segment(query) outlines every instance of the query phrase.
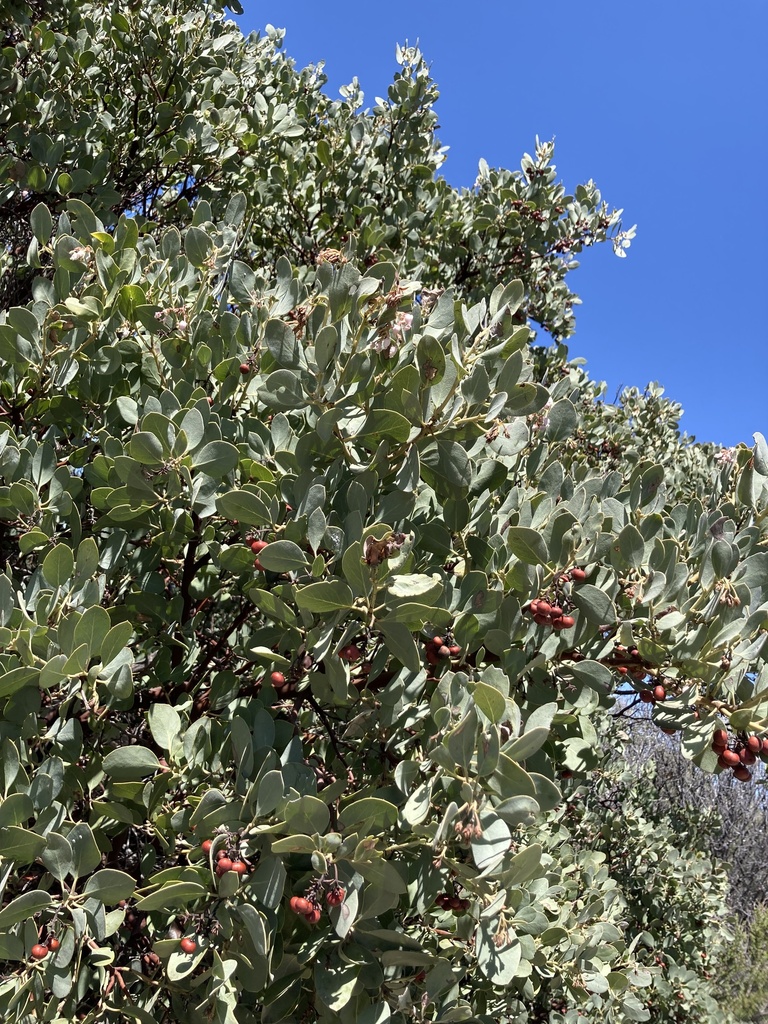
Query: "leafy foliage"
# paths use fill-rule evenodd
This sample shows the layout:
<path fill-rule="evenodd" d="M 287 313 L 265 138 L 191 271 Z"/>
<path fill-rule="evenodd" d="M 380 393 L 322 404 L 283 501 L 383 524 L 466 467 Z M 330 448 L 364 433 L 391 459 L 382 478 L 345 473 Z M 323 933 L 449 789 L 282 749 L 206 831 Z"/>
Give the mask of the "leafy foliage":
<path fill-rule="evenodd" d="M 675 409 L 653 389 L 610 406 L 561 346 L 548 354 L 530 348 L 529 318 L 564 336 L 572 322 L 563 255 L 619 229 L 591 186 L 566 198 L 542 145 L 517 175 L 483 169 L 475 191 L 456 194 L 438 177 L 432 85 L 419 53 L 404 50 L 389 100 L 363 115 L 355 87 L 340 105 L 324 98 L 317 69 L 298 72 L 277 50 L 278 34 L 245 41 L 213 6 L 153 3 L 114 9 L 71 2 L 61 29 L 17 15 L 2 56 L 14 84 L 1 106 L 6 142 L 1 198 L 8 225 L 29 219 L 27 254 L 7 253 L 9 290 L 0 329 L 0 552 L 0 683 L 3 799 L 0 805 L 0 954 L 6 962 L 0 1005 L 7 1021 L 132 1019 L 235 1022 L 460 1020 L 503 1021 L 649 1020 L 681 988 L 692 992 L 700 966 L 665 959 L 661 980 L 648 971 L 642 935 L 663 938 L 620 868 L 569 836 L 560 772 L 584 778 L 601 764 L 599 729 L 618 692 L 653 701 L 656 724 L 681 731 L 684 755 L 708 772 L 719 770 L 713 730 L 728 726 L 732 750 L 765 731 L 766 441 L 722 457 L 677 435 Z M 631 824 L 639 843 L 662 842 L 710 908 L 702 873 L 672 833 L 650 830 L 640 808 Z M 704 987 L 690 1007 L 721 1021 Z M 685 928 L 693 908 L 673 892 Z M 44 66 L 59 89 L 40 89 Z"/>
<path fill-rule="evenodd" d="M 759 905 L 749 923 L 740 923 L 737 938 L 725 951 L 721 972 L 721 983 L 733 1007 L 734 1016 L 741 1022 L 758 1022 L 764 1018 L 768 1004 L 768 942 L 766 910 L 765 905 Z"/>
<path fill-rule="evenodd" d="M 634 937 L 634 953 L 647 984 L 647 1005 L 651 1020 L 680 1021 L 722 1019 L 729 1003 L 719 998 L 725 962 L 733 956 L 734 932 L 741 930 L 728 909 L 729 881 L 725 863 L 711 855 L 720 827 L 719 815 L 710 807 L 696 807 L 683 801 L 670 806 L 660 795 L 675 745 L 650 726 L 637 737 L 637 720 L 633 721 L 633 735 L 619 729 L 620 721 L 599 723 L 607 755 L 599 771 L 566 797 L 563 819 L 572 833 L 574 846 L 601 855 L 623 901 L 622 924 L 626 934 Z M 684 773 L 690 766 L 676 753 L 676 767 Z"/>
<path fill-rule="evenodd" d="M 765 788 L 745 786 L 738 781 L 716 776 L 703 776 L 696 766 L 684 759 L 675 740 L 660 741 L 657 731 L 647 722 L 633 718 L 631 743 L 622 747 L 619 756 L 629 785 L 623 798 L 640 799 L 655 829 L 672 828 L 682 844 L 688 846 L 699 860 L 703 854 L 714 863 L 705 876 L 714 883 L 707 894 L 693 891 L 698 906 L 691 918 L 697 926 L 696 936 L 702 943 L 701 958 L 706 964 L 705 979 L 715 979 L 722 1001 L 731 1007 L 737 1021 L 759 1021 L 766 1008 L 765 905 L 768 877 L 759 845 L 750 838 L 761 833 L 766 824 Z M 701 912 L 711 895 L 715 896 L 716 927 L 704 933 Z M 660 857 L 655 863 L 668 877 L 672 874 Z M 727 869 L 727 893 L 722 892 L 722 868 Z M 687 896 L 692 892 L 690 878 L 683 885 Z"/>
<path fill-rule="evenodd" d="M 745 838 L 768 827 L 764 785 L 746 786 L 728 777 L 702 775 L 695 764 L 684 759 L 674 739 L 659 744 L 655 729 L 633 730 L 632 743 L 623 749 L 628 765 L 641 773 L 648 770 L 647 761 L 653 761 L 652 813 L 655 818 L 666 820 L 677 830 L 699 829 L 706 843 L 701 847 L 714 859 L 727 865 L 729 886 L 728 904 L 741 921 L 748 921 L 768 897 L 768 868 L 758 846 Z M 765 777 L 763 768 L 756 768 L 754 777 L 762 784 Z"/>
<path fill-rule="evenodd" d="M 476 189 L 457 192 L 437 175 L 446 155 L 435 135 L 437 90 L 420 51 L 408 47 L 397 52 L 401 68 L 386 97 L 364 114 L 358 83 L 350 84 L 342 101 L 332 101 L 321 91 L 325 80 L 319 67 L 298 72 L 281 50 L 282 34 L 270 28 L 264 38 L 244 40 L 236 26 L 218 16 L 223 4 L 183 1 L 170 10 L 162 0 L 127 5 L 126 9 L 68 0 L 57 11 L 56 23 L 10 20 L 2 69 L 13 84 L 0 115 L 4 140 L 0 145 L 0 227 L 14 257 L 3 281 L 6 294 L 15 296 L 29 280 L 23 258 L 27 240 L 32 247 L 25 261 L 35 267 L 37 242 L 28 230 L 29 215 L 41 199 L 55 214 L 71 199 L 81 199 L 110 230 L 121 213 L 130 211 L 163 224 L 185 225 L 195 200 L 208 200 L 216 220 L 224 216 L 230 197 L 240 190 L 247 198 L 247 212 L 229 239 L 230 255 L 255 256 L 258 264 L 271 267 L 282 254 L 297 265 L 300 277 L 312 276 L 320 252 L 342 248 L 352 236 L 358 263 L 394 262 L 401 274 L 440 289 L 452 284 L 473 304 L 490 293 L 498 280 L 519 277 L 526 285 L 525 311 L 555 335 L 572 333 L 574 300 L 564 280 L 581 249 L 611 237 L 620 254 L 632 233 L 620 231 L 619 211 L 609 211 L 591 181 L 569 197 L 556 179 L 551 144 L 539 144 L 518 173 L 481 166 Z"/>

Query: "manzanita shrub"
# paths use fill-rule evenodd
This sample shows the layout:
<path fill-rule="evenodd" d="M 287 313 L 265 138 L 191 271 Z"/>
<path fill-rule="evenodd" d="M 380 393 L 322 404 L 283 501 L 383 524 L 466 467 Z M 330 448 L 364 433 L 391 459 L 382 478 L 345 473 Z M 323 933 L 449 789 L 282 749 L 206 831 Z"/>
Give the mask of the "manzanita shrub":
<path fill-rule="evenodd" d="M 2 58 L 13 71 L 3 198 L 17 213 L 31 202 L 26 256 L 9 249 L 7 263 L 29 300 L 5 307 L 0 322 L 0 724 L 3 798 L 0 804 L 0 1007 L 5 1021 L 327 1022 L 603 1021 L 725 1019 L 698 964 L 643 952 L 663 939 L 665 922 L 626 908 L 639 892 L 566 824 L 575 791 L 604 768 L 604 721 L 617 700 L 643 702 L 703 771 L 748 774 L 768 727 L 768 673 L 762 655 L 768 609 L 765 516 L 768 446 L 723 451 L 679 437 L 676 408 L 654 386 L 611 407 L 563 347 L 531 350 L 529 321 L 567 327 L 571 297 L 557 271 L 562 255 L 507 227 L 519 201 L 556 237 L 579 220 L 580 203 L 555 184 L 546 145 L 517 173 L 484 171 L 475 192 L 457 194 L 416 161 L 397 165 L 398 206 L 364 204 L 348 223 L 345 190 L 352 170 L 376 197 L 374 161 L 436 149 L 430 104 L 408 101 L 431 88 L 421 59 L 409 50 L 387 107 L 366 115 L 325 100 L 311 71 L 299 73 L 260 40 L 247 42 L 209 6 L 68 4 L 71 34 L 19 17 Z M 194 195 L 178 200 L 154 178 L 143 208 L 100 191 L 131 158 L 117 147 L 76 186 L 71 160 L 92 161 L 113 136 L 109 116 L 57 138 L 62 102 L 109 72 L 110 50 L 131 53 L 155 117 L 181 80 L 207 69 L 207 94 L 185 93 L 188 150 L 161 151 L 171 184 L 187 173 Z M 438 252 L 483 252 L 479 231 L 497 231 L 492 248 L 516 247 L 520 276 L 480 263 L 428 263 L 418 227 Z M 109 95 L 116 139 L 133 113 L 137 153 L 151 151 L 141 104 L 121 106 L 133 83 Z M 59 96 L 33 90 L 40 49 L 73 68 Z M 295 246 L 257 238 L 268 214 L 294 198 Z M 703 871 L 684 869 L 714 943 L 718 941 Z M 237 161 L 220 153 L 222 124 L 259 187 L 239 192 Z M 631 821 L 638 843 L 676 850 L 674 835 Z M 39 143 L 31 178 L 26 134 L 48 127 L 57 161 Z M 421 193 L 448 197 L 431 218 Z M 304 202 L 285 180 L 301 168 Z M 152 44 L 184 33 L 185 49 Z M 287 109 L 271 107 L 279 78 Z M 300 219 L 319 226 L 305 246 Z M 698 1001 L 673 1007 L 699 984 Z M 476 218 L 462 226 L 446 208 Z M 248 116 L 264 129 L 251 141 Z"/>

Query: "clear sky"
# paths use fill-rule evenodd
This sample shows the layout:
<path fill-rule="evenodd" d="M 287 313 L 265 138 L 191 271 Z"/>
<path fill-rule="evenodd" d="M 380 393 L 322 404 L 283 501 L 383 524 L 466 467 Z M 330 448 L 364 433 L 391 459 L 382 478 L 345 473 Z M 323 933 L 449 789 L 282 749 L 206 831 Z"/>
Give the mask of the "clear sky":
<path fill-rule="evenodd" d="M 766 116 L 768 93 L 768 3 L 764 0 L 732 0 L 729 4 L 700 0 L 652 0 L 631 4 L 608 0 L 550 0 L 545 4 L 484 0 L 470 4 L 456 0 L 390 0 L 385 4 L 331 4 L 301 0 L 241 0 L 246 13 L 238 19 L 245 32 L 272 24 L 287 30 L 285 49 L 300 67 L 324 60 L 330 94 L 357 75 L 370 106 L 385 93 L 395 70 L 395 43 L 419 44 L 439 86 L 440 141 L 451 148 L 442 172 L 454 186 L 472 186 L 481 156 L 491 165 L 518 168 L 522 153 L 533 150 L 535 136 L 554 140 L 558 173 L 568 190 L 592 177 L 609 205 L 623 208 L 625 226 L 639 225 L 627 259 L 616 259 L 608 245 L 583 253 L 582 266 L 570 275 L 571 287 L 582 297 L 570 354 L 585 357 L 592 377 L 607 381 L 611 400 L 620 386 L 659 381 L 684 409 L 682 428 L 702 441 L 751 444 L 754 430 L 768 435 L 768 274 L 766 265 L 768 128 Z"/>

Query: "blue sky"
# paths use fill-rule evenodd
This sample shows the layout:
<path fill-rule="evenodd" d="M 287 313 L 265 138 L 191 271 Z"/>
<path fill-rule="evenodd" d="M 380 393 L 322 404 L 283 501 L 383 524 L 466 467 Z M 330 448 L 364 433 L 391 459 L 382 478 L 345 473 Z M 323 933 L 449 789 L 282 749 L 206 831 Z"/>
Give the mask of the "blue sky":
<path fill-rule="evenodd" d="M 472 186 L 481 156 L 493 166 L 518 168 L 522 153 L 533 150 L 535 136 L 555 138 L 558 173 L 568 190 L 592 177 L 610 205 L 623 208 L 625 226 L 639 225 L 627 259 L 617 259 L 607 245 L 586 253 L 569 281 L 584 303 L 577 311 L 577 331 L 569 343 L 571 355 L 585 357 L 592 377 L 607 381 L 611 400 L 620 386 L 659 381 L 684 409 L 682 428 L 702 441 L 751 444 L 754 430 L 768 434 L 768 294 L 764 234 L 768 229 L 767 157 L 768 5 L 764 0 L 733 0 L 728 6 L 704 0 L 648 0 L 640 5 L 601 0 L 517 4 L 504 0 L 460 4 L 457 0 L 390 0 L 385 4 L 332 5 L 304 0 L 242 0 L 245 12 L 238 20 L 245 32 L 270 24 L 287 29 L 285 49 L 300 67 L 324 60 L 330 94 L 357 75 L 370 105 L 385 92 L 395 70 L 395 43 L 419 43 L 440 88 L 438 137 L 451 148 L 442 172 L 454 186 Z"/>

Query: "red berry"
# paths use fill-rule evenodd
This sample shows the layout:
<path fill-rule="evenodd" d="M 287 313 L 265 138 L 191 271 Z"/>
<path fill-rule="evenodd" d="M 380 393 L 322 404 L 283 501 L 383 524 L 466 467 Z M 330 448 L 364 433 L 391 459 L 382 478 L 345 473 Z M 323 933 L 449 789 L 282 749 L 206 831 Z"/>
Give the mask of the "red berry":
<path fill-rule="evenodd" d="M 617 670 L 620 674 L 625 675 L 629 672 L 627 667 L 622 665 L 623 666 L 617 666 Z"/>
<path fill-rule="evenodd" d="M 728 740 L 728 735 L 727 730 L 719 729 L 715 731 L 713 738 L 713 742 L 723 747 L 727 746 Z"/>
<path fill-rule="evenodd" d="M 260 540 L 253 540 L 250 545 L 251 551 L 255 554 L 257 554 L 267 546 L 267 542 Z"/>
<path fill-rule="evenodd" d="M 38 943 L 33 946 L 30 952 L 32 957 L 37 960 L 42 960 L 48 955 L 49 949 L 45 946 Z"/>
<path fill-rule="evenodd" d="M 284 674 L 281 672 L 276 671 L 271 673 L 270 677 L 270 681 L 274 687 L 278 688 L 284 685 L 286 680 Z"/>
<path fill-rule="evenodd" d="M 316 924 L 320 921 L 322 914 L 322 910 L 318 907 L 313 907 L 312 910 L 304 915 L 307 921 L 312 925 Z"/>
<path fill-rule="evenodd" d="M 447 646 L 443 645 L 437 649 L 437 653 L 438 657 L 442 659 L 446 659 L 450 657 L 450 650 Z"/>
<path fill-rule="evenodd" d="M 743 782 L 751 781 L 752 776 L 748 768 L 744 765 L 740 765 L 734 769 L 733 774 L 736 779 Z"/>
<path fill-rule="evenodd" d="M 551 606 L 549 613 L 553 619 L 560 618 L 562 617 L 564 613 L 562 608 L 556 604 Z"/>
<path fill-rule="evenodd" d="M 185 937 L 180 940 L 180 947 L 183 952 L 189 954 L 196 952 L 197 948 L 197 944 L 193 938 L 189 937 Z"/>
<path fill-rule="evenodd" d="M 752 753 L 756 754 L 760 753 L 762 746 L 762 742 L 760 738 L 756 736 L 750 736 L 747 740 L 747 745 L 749 749 Z"/>
<path fill-rule="evenodd" d="M 51 936 L 47 941 L 47 945 L 49 950 L 54 952 L 60 948 L 60 942 L 58 938 Z"/>
<path fill-rule="evenodd" d="M 229 871 L 233 869 L 233 862 L 230 858 L 225 856 L 219 860 L 216 866 L 216 872 L 220 877 Z"/>
<path fill-rule="evenodd" d="M 350 662 L 358 661 L 362 656 L 361 650 L 353 644 L 347 645 L 339 651 L 339 657 L 343 660 Z"/>
<path fill-rule="evenodd" d="M 434 636 L 431 641 L 435 648 L 439 648 L 443 647 L 445 642 L 443 638 L 438 636 Z"/>
<path fill-rule="evenodd" d="M 583 569 L 576 567 L 578 568 L 571 569 L 570 572 L 571 579 L 575 582 L 583 582 L 586 578 L 586 573 Z"/>
<path fill-rule="evenodd" d="M 212 406 L 214 401 L 214 400 L 212 397 L 208 396 L 207 401 L 210 406 Z"/>
<path fill-rule="evenodd" d="M 573 616 L 569 615 L 563 615 L 560 621 L 561 623 L 561 628 L 565 629 L 573 627 L 575 624 L 575 620 Z"/>
<path fill-rule="evenodd" d="M 240 363 L 239 371 L 242 375 L 246 375 L 250 373 L 250 367 L 248 363 Z"/>
<path fill-rule="evenodd" d="M 202 851 L 205 855 L 209 855 L 212 848 L 213 843 L 213 839 L 207 839 L 203 841 L 201 847 Z"/>
<path fill-rule="evenodd" d="M 461 654 L 462 648 L 458 645 L 450 645 L 449 648 L 449 652 L 451 656 L 455 657 Z"/>
<path fill-rule="evenodd" d="M 539 605 L 539 600 L 532 600 L 529 605 L 528 610 L 533 617 L 537 613 Z"/>
<path fill-rule="evenodd" d="M 721 756 L 722 759 L 725 764 L 731 766 L 737 766 L 740 762 L 740 758 L 738 754 L 731 750 L 725 750 Z"/>
<path fill-rule="evenodd" d="M 657 701 L 661 701 L 665 700 L 666 696 L 666 691 L 664 687 L 660 683 L 654 687 L 653 692 L 654 697 Z"/>
<path fill-rule="evenodd" d="M 767 737 L 762 740 L 762 753 L 764 754 L 768 754 L 768 737 Z"/>
<path fill-rule="evenodd" d="M 720 751 L 717 761 L 718 766 L 722 768 L 727 768 L 732 766 L 724 758 L 724 751 Z"/>
<path fill-rule="evenodd" d="M 265 568 L 258 558 L 255 559 L 253 564 L 255 569 L 260 572 L 266 571 Z"/>
<path fill-rule="evenodd" d="M 649 703 L 655 703 L 655 698 L 654 694 L 649 690 L 645 689 L 640 691 L 639 695 L 642 702 Z"/>
<path fill-rule="evenodd" d="M 232 862 L 232 866 L 231 870 L 241 876 L 248 872 L 248 868 L 247 863 L 239 859 Z"/>
<path fill-rule="evenodd" d="M 303 897 L 295 896 L 290 899 L 289 904 L 290 908 L 294 913 L 304 915 L 308 914 L 314 909 L 312 903 Z"/>
<path fill-rule="evenodd" d="M 548 614 L 544 614 L 538 611 L 533 617 L 535 622 L 540 625 L 550 625 L 550 618 Z"/>
<path fill-rule="evenodd" d="M 345 896 L 344 889 L 337 887 L 328 891 L 326 895 L 326 901 L 329 906 L 337 906 L 343 903 Z"/>
<path fill-rule="evenodd" d="M 538 603 L 537 612 L 538 615 L 546 616 L 550 615 L 552 611 L 552 607 L 549 602 L 540 600 Z"/>
<path fill-rule="evenodd" d="M 741 762 L 746 765 L 753 765 L 756 761 L 756 756 L 749 748 L 744 748 L 740 751 L 739 755 Z"/>

